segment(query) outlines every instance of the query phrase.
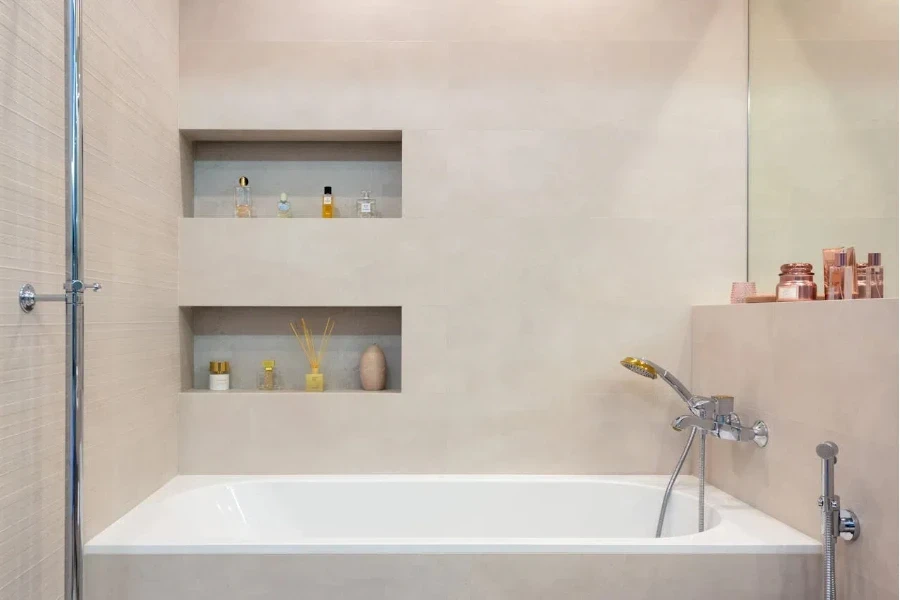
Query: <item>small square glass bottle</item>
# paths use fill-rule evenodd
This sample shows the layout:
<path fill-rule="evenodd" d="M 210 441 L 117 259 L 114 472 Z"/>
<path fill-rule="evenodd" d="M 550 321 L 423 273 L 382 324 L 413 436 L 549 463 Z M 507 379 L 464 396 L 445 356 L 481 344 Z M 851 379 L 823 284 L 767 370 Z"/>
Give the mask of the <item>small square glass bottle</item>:
<path fill-rule="evenodd" d="M 262 371 L 259 372 L 257 381 L 259 390 L 268 391 L 272 391 L 281 389 L 280 378 L 275 370 L 275 360 L 264 360 L 262 363 Z"/>
<path fill-rule="evenodd" d="M 865 270 L 866 290 L 866 298 L 884 298 L 884 270 L 883 270 L 881 253 L 868 253 L 868 263 Z"/>
<path fill-rule="evenodd" d="M 853 299 L 853 291 L 856 280 L 854 276 L 854 269 L 855 263 L 851 264 L 847 252 L 842 250 L 835 254 L 835 264 L 829 266 L 826 293 L 826 300 L 849 300 Z"/>
<path fill-rule="evenodd" d="M 357 218 L 376 218 L 375 203 L 375 199 L 370 197 L 370 193 L 366 191 L 361 192 L 362 197 L 357 200 Z"/>
<path fill-rule="evenodd" d="M 291 205 L 285 192 L 282 192 L 279 201 L 277 205 L 277 216 L 280 218 L 292 218 L 292 212 Z"/>

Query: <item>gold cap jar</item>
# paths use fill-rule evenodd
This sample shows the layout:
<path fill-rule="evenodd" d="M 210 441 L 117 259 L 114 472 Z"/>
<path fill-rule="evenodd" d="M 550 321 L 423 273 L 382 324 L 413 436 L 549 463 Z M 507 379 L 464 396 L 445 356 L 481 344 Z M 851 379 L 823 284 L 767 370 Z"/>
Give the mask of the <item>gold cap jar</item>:
<path fill-rule="evenodd" d="M 229 374 L 229 361 L 210 361 L 209 366 L 209 374 Z"/>

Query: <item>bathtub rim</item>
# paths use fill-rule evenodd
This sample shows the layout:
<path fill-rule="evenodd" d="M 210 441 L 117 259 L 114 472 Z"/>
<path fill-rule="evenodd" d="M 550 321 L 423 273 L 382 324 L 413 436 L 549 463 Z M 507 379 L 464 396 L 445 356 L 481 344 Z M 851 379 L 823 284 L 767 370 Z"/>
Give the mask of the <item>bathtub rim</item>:
<path fill-rule="evenodd" d="M 662 489 L 669 476 L 661 475 L 539 475 L 517 474 L 365 474 L 269 475 L 177 475 L 115 522 L 92 538 L 85 546 L 85 553 L 94 555 L 243 554 L 256 555 L 271 554 L 591 554 L 819 554 L 822 550 L 821 543 L 712 486 L 706 488 L 707 505 L 718 511 L 721 522 L 705 532 L 656 539 L 649 537 L 615 538 L 425 538 L 307 538 L 301 541 L 260 543 L 256 542 L 149 544 L 130 543 L 120 535 L 121 524 L 139 510 L 145 510 L 183 493 L 210 486 L 249 482 L 294 481 L 310 482 L 460 482 L 604 483 Z M 675 486 L 674 493 L 696 500 L 698 483 L 696 477 L 684 475 Z"/>

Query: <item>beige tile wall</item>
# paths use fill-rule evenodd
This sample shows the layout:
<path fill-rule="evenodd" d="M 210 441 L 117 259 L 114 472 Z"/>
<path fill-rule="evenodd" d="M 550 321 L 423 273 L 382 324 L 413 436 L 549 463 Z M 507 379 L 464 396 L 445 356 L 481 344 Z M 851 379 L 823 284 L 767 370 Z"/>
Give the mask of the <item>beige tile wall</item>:
<path fill-rule="evenodd" d="M 371 223 L 303 221 L 277 231 L 260 224 L 182 222 L 182 265 L 179 295 L 182 304 L 394 305 L 403 307 L 403 393 L 398 397 L 322 399 L 314 422 L 303 419 L 303 407 L 282 406 L 267 418 L 284 418 L 294 431 L 291 463 L 264 453 L 241 465 L 256 472 L 272 470 L 360 471 L 360 464 L 391 471 L 667 472 L 683 440 L 667 426 L 682 407 L 664 386 L 628 374 L 617 362 L 625 353 L 647 354 L 688 379 L 690 368 L 690 304 L 727 300 L 730 283 L 745 276 L 746 7 L 744 1 L 712 0 L 676 5 L 667 0 L 574 0 L 562 6 L 540 0 L 486 3 L 476 0 L 329 2 L 186 0 L 182 2 L 180 126 L 186 129 L 399 129 L 403 131 L 403 218 Z M 192 428 L 182 427 L 182 468 L 190 473 L 223 470 L 210 424 L 222 425 L 240 441 L 245 431 L 214 403 L 191 400 Z M 325 436 L 309 453 L 297 453 L 320 419 L 342 419 L 357 410 L 380 418 L 355 420 L 344 435 Z M 228 268 L 212 272 L 202 264 L 211 253 L 226 257 Z M 391 439 L 390 454 L 376 454 Z M 623 418 L 640 426 L 623 429 Z"/>
<path fill-rule="evenodd" d="M 838 580 L 842 598 L 858 600 L 897 598 L 898 564 L 898 442 L 896 432 L 898 413 L 898 302 L 894 300 L 864 300 L 860 301 L 702 307 L 694 308 L 693 335 L 693 381 L 698 390 L 736 395 L 736 411 L 749 422 L 760 417 L 768 423 L 772 435 L 768 446 L 761 450 L 750 444 L 733 444 L 711 439 L 707 471 L 710 483 L 811 536 L 820 537 L 819 511 L 815 501 L 821 493 L 820 464 L 814 446 L 829 439 L 841 447 L 836 468 L 836 490 L 844 506 L 856 511 L 862 523 L 862 537 L 852 545 L 839 544 Z"/>
<path fill-rule="evenodd" d="M 749 164 L 750 230 L 749 274 L 762 290 L 773 293 L 781 263 L 811 262 L 821 282 L 822 248 L 854 244 L 861 263 L 869 252 L 881 251 L 887 271 L 897 271 L 898 258 L 898 0 L 861 0 L 853 3 L 840 0 L 750 0 L 750 67 L 751 95 Z M 886 296 L 898 296 L 897 277 L 887 279 Z"/>
<path fill-rule="evenodd" d="M 85 263 L 88 281 L 102 281 L 104 292 L 86 297 L 86 331 L 85 524 L 88 537 L 112 521 L 173 475 L 176 469 L 175 400 L 178 389 L 179 360 L 176 297 L 177 218 L 181 211 L 177 101 L 178 5 L 176 1 L 132 2 L 85 0 L 83 9 L 85 212 Z M 56 0 L 17 0 L 0 3 L 0 116 L 2 176 L 0 182 L 0 325 L 0 597 L 4 600 L 57 599 L 62 591 L 64 384 L 64 307 L 58 304 L 41 304 L 31 316 L 22 314 L 14 301 L 19 285 L 30 280 L 41 292 L 56 293 L 64 277 L 64 151 L 63 2 Z"/>

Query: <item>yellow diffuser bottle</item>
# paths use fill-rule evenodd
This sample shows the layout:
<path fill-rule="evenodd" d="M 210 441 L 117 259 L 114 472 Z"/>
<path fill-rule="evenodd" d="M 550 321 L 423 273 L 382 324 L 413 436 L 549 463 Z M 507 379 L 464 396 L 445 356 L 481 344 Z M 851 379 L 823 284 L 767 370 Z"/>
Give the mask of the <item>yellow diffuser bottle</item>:
<path fill-rule="evenodd" d="M 322 218 L 333 218 L 333 203 L 332 186 L 324 186 L 324 193 L 322 199 Z"/>
<path fill-rule="evenodd" d="M 309 392 L 320 392 L 324 391 L 324 376 L 319 370 L 321 365 L 321 361 L 327 347 L 329 339 L 334 328 L 335 322 L 329 317 L 326 322 L 324 331 L 320 342 L 320 346 L 318 352 L 316 351 L 313 336 L 304 319 L 301 318 L 301 326 L 303 333 L 302 339 L 293 322 L 291 328 L 310 364 L 310 373 L 306 374 L 305 381 L 306 382 L 305 389 Z"/>

